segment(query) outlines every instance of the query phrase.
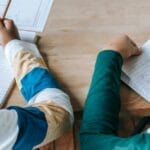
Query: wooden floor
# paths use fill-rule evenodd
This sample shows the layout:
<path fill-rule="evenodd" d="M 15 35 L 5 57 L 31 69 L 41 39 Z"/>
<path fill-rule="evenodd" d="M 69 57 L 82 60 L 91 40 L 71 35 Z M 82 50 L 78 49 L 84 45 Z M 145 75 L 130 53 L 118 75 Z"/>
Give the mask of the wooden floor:
<path fill-rule="evenodd" d="M 41 147 L 40 150 L 77 150 L 81 149 L 79 147 L 79 139 L 78 137 L 80 126 L 82 116 L 82 112 L 77 112 L 79 113 L 75 113 L 75 122 L 72 130 L 67 133 L 57 140 L 51 143 L 46 146 L 45 145 L 42 149 Z"/>
<path fill-rule="evenodd" d="M 72 104 L 75 112 L 82 111 L 84 107 L 84 104 L 92 74 L 97 53 L 111 39 L 115 36 L 121 33 L 125 33 L 132 37 L 140 47 L 144 41 L 150 38 L 150 0 L 86 0 L 54 0 L 54 4 L 50 15 L 47 24 L 45 31 L 41 35 L 43 36 L 38 43 L 39 48 L 44 59 L 48 65 L 49 68 L 54 74 L 58 80 L 63 86 L 65 91 L 70 95 Z M 138 118 L 143 116 L 150 115 L 150 103 L 148 103 L 141 97 L 134 92 L 128 87 L 122 84 L 121 89 L 122 110 L 120 114 L 120 128 L 119 132 L 121 136 L 126 136 L 130 134 L 134 128 Z M 78 137 L 77 137 L 81 119 L 81 114 L 76 119 L 74 127 L 70 132 L 59 139 L 40 149 L 42 150 L 74 150 L 79 149 Z M 7 106 L 12 105 L 23 105 L 22 97 L 20 95 L 17 87 L 15 86 L 10 94 Z"/>
<path fill-rule="evenodd" d="M 76 112 L 75 115 L 75 122 L 72 130 L 67 133 L 55 141 L 39 149 L 42 150 L 80 150 L 79 141 L 79 131 L 81 123 L 82 117 L 83 112 Z M 127 137 L 131 135 L 135 128 L 138 122 L 141 117 L 133 116 L 129 113 L 123 109 L 122 109 L 120 113 L 120 121 L 119 128 L 118 132 L 119 136 L 123 137 Z"/>
<path fill-rule="evenodd" d="M 57 140 L 39 149 L 42 150 L 80 150 L 79 141 L 79 131 L 82 118 L 82 112 L 77 112 L 79 113 L 75 113 L 75 122 L 72 130 L 67 133 L 61 137 Z M 134 131 L 135 127 L 137 124 L 140 117 L 134 117 L 127 113 L 128 112 L 121 111 L 120 116 L 120 122 L 118 134 L 122 137 L 126 137 L 130 136 L 130 134 Z"/>
<path fill-rule="evenodd" d="M 50 18 L 49 23 L 45 32 L 45 37 L 40 41 L 40 45 L 49 43 L 48 42 L 50 39 L 49 47 L 43 47 L 46 49 L 42 51 L 47 60 L 49 65 L 58 76 L 58 78 L 63 84 L 67 90 L 71 97 L 72 102 L 75 112 L 83 110 L 84 102 L 88 90 L 88 86 L 90 82 L 95 60 L 97 54 L 99 49 L 115 36 L 121 33 L 125 33 L 132 37 L 136 41 L 139 46 L 146 40 L 150 37 L 150 15 L 149 11 L 150 5 L 150 0 L 124 0 L 126 1 L 118 0 L 55 0 L 54 6 Z M 150 115 L 150 103 L 145 102 L 143 98 L 138 95 L 128 87 L 122 84 L 121 89 L 121 95 L 122 107 L 120 115 L 120 122 L 119 135 L 125 137 L 131 134 L 134 129 L 136 124 L 140 117 Z M 74 127 L 70 132 L 59 139 L 43 148 L 42 150 L 79 150 L 78 134 L 78 130 L 80 125 L 81 115 L 76 121 Z M 45 38 L 49 35 L 49 39 Z"/>
<path fill-rule="evenodd" d="M 42 55 L 48 66 L 51 71 L 62 85 L 65 91 L 70 95 L 72 104 L 75 111 L 79 111 L 83 110 L 85 100 L 92 74 L 97 53 L 103 46 L 107 44 L 110 39 L 117 35 L 121 33 L 125 33 L 132 37 L 140 47 L 143 43 L 143 42 L 150 38 L 150 20 L 149 22 L 150 14 L 149 12 L 150 4 L 149 0 L 124 0 L 126 1 L 118 0 L 112 0 L 110 3 L 110 0 L 54 0 L 54 3 L 45 30 L 41 35 L 41 38 L 38 43 L 39 48 Z M 144 100 L 127 87 L 123 86 L 122 90 L 121 95 L 123 102 L 126 107 L 132 114 L 137 115 L 150 115 L 150 103 L 145 102 Z M 7 106 L 14 105 L 23 105 L 22 97 L 21 97 L 17 87 L 15 86 L 12 90 L 12 92 L 9 96 Z"/>

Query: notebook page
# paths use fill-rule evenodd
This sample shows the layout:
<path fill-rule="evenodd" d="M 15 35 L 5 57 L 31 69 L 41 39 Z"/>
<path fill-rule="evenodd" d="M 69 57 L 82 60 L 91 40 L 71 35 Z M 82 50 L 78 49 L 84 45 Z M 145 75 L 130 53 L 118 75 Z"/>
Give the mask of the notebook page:
<path fill-rule="evenodd" d="M 7 15 L 6 17 L 11 19 L 14 20 L 17 26 L 20 30 L 25 30 L 41 32 L 44 30 L 44 27 L 46 23 L 49 13 L 50 12 L 53 1 L 54 0 L 12 0 L 12 1 L 8 10 Z M 7 0 L 0 0 L 0 16 L 2 16 L 3 12 L 3 10 L 5 7 L 7 3 Z"/>
<path fill-rule="evenodd" d="M 34 32 L 20 31 L 19 32 L 21 39 L 22 40 L 28 42 L 36 43 L 37 38 L 37 34 Z"/>
<path fill-rule="evenodd" d="M 5 0 L 0 0 L 0 16 L 2 16 L 5 8 L 7 4 L 7 1 Z"/>
<path fill-rule="evenodd" d="M 121 78 L 124 82 L 137 92 L 137 93 L 143 97 L 148 101 L 150 101 L 150 40 L 148 40 L 142 47 L 143 51 L 141 55 L 140 56 L 136 56 L 131 58 L 124 63 L 122 70 L 123 72 Z"/>
<path fill-rule="evenodd" d="M 8 62 L 6 60 L 3 49 L 4 48 L 0 47 L 0 73 L 1 71 L 0 76 L 0 108 L 4 102 L 5 99 L 8 94 L 9 91 L 11 87 L 14 80 L 14 76 L 10 67 L 8 64 Z"/>
<path fill-rule="evenodd" d="M 0 45 L 0 73 L 1 71 L 0 76 L 0 107 L 2 107 L 3 103 L 4 103 L 9 92 L 14 82 L 14 77 L 12 69 L 9 65 L 5 57 L 3 48 Z M 33 32 L 20 32 L 20 33 L 22 40 L 27 41 L 34 42 L 34 40 L 36 36 L 37 35 Z"/>

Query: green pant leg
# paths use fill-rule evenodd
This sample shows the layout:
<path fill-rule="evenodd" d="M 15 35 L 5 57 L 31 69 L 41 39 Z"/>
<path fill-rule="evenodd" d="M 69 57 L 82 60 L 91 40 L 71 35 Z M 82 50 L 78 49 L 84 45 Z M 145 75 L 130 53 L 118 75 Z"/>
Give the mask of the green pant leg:
<path fill-rule="evenodd" d="M 109 50 L 107 51 L 101 52 L 98 56 L 92 81 L 88 95 L 86 100 L 84 112 L 83 119 L 80 132 L 80 139 L 81 149 L 86 150 L 90 149 L 97 150 L 101 149 L 105 150 L 118 149 L 150 149 L 150 145 L 148 141 L 150 138 L 149 134 L 140 134 L 136 136 L 128 138 L 121 138 L 117 136 L 118 125 L 119 123 L 120 100 L 120 81 L 122 62 L 122 58 L 120 54 L 113 51 Z"/>

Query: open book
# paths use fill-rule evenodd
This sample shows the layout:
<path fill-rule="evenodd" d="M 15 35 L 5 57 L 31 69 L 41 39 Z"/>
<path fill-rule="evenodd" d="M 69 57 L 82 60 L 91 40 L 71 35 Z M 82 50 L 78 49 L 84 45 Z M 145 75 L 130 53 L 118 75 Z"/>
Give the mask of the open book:
<path fill-rule="evenodd" d="M 128 85 L 140 95 L 144 98 L 145 98 L 146 101 L 150 102 L 150 40 L 148 40 L 142 47 L 143 50 L 141 55 L 140 56 L 136 56 L 128 59 L 124 64 L 122 70 L 122 74 L 121 78 L 123 82 L 124 82 Z"/>

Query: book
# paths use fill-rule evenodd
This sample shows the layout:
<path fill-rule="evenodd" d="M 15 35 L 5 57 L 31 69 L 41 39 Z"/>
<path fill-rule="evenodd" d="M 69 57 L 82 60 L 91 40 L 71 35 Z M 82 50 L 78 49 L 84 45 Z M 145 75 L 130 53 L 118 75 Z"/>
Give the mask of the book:
<path fill-rule="evenodd" d="M 150 40 L 146 41 L 142 47 L 142 54 L 138 56 L 134 56 L 125 61 L 122 69 L 122 73 L 121 78 L 124 83 L 125 83 L 141 96 L 147 101 L 150 102 Z"/>

